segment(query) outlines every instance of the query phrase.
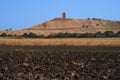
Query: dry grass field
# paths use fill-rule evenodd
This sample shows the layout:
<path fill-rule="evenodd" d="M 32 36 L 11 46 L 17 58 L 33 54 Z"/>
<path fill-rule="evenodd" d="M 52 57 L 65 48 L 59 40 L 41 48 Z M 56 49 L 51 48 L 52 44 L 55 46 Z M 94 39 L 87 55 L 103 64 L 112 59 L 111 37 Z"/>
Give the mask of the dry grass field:
<path fill-rule="evenodd" d="M 120 47 L 120 38 L 61 38 L 47 39 L 12 39 L 0 38 L 0 45 L 3 46 L 64 46 L 62 45 L 67 46 L 115 46 Z"/>

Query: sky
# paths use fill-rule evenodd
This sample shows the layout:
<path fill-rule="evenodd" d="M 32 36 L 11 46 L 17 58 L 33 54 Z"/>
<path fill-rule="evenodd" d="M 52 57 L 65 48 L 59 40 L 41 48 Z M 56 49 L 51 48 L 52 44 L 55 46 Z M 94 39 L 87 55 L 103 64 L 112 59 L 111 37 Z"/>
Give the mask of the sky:
<path fill-rule="evenodd" d="M 99 18 L 103 19 L 108 20 L 120 21 L 120 0 L 0 0 L 0 30 L 4 30 L 12 28 L 10 29 L 15 30 L 19 30 L 34 26 L 35 25 L 40 24 L 46 21 L 50 20 L 54 18 L 58 18 L 61 17 L 62 12 L 66 12 L 68 18 L 80 19 L 95 18 Z"/>

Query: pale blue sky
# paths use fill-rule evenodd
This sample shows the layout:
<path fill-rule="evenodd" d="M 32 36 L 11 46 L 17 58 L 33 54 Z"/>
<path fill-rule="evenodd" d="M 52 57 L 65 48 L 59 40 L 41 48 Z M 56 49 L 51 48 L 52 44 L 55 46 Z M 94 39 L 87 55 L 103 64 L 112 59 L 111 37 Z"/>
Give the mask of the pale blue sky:
<path fill-rule="evenodd" d="M 120 0 L 0 0 L 0 30 L 3 30 L 11 28 L 14 30 L 18 30 L 26 28 L 33 26 L 37 24 L 40 24 L 45 21 L 50 20 L 57 17 L 61 17 L 61 14 L 64 10 L 67 14 L 67 17 L 72 18 L 84 19 L 89 18 L 94 18 L 92 17 L 99 18 L 109 20 L 115 20 L 120 21 Z"/>

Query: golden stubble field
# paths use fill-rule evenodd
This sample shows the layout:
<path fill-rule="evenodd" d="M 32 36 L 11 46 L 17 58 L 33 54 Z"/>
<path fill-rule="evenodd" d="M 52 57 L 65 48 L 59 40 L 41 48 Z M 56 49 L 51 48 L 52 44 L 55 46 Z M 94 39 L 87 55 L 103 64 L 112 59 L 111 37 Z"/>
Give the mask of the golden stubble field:
<path fill-rule="evenodd" d="M 67 46 L 115 46 L 120 47 L 120 38 L 56 38 L 48 39 L 50 38 L 46 39 L 12 39 L 0 38 L 0 45 L 3 46 L 64 46 L 62 45 Z"/>

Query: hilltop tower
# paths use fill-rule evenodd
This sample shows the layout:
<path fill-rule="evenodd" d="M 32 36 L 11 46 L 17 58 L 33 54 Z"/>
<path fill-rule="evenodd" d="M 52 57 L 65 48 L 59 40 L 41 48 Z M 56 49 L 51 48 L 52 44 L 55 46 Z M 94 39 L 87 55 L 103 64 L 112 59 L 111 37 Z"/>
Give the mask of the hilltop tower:
<path fill-rule="evenodd" d="M 64 11 L 62 14 L 62 18 L 65 19 L 66 17 L 66 13 Z"/>

